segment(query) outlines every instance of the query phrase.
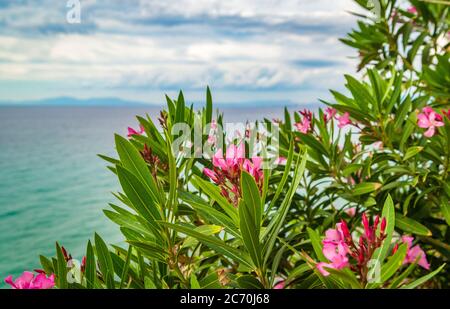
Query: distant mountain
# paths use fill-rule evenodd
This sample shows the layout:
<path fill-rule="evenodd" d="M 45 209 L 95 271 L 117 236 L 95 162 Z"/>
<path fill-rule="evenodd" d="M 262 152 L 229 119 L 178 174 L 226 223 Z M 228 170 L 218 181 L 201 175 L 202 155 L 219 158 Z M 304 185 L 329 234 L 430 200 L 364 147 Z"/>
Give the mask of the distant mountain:
<path fill-rule="evenodd" d="M 21 101 L 0 101 L 0 106 L 4 105 L 11 106 L 141 106 L 150 105 L 142 102 L 130 101 L 117 98 L 97 98 L 79 99 L 71 97 L 56 97 L 58 98 L 53 98 L 37 100 Z"/>
<path fill-rule="evenodd" d="M 57 97 L 48 99 L 21 101 L 0 101 L 0 106 L 24 106 L 22 107 L 31 106 L 69 106 L 86 107 L 90 106 L 121 107 L 134 107 L 157 106 L 161 106 L 165 103 L 158 104 L 152 103 L 146 103 L 137 101 L 125 100 L 118 98 L 95 98 L 81 99 L 70 97 Z M 301 104 L 286 100 L 268 100 L 264 101 L 253 101 L 231 102 L 214 102 L 215 107 L 228 108 L 243 108 L 256 107 L 260 108 L 283 107 L 285 106 L 291 108 L 317 108 L 319 104 Z M 194 107 L 197 108 L 204 106 L 204 102 L 194 102 Z M 191 101 L 187 101 L 186 105 L 190 105 Z"/>

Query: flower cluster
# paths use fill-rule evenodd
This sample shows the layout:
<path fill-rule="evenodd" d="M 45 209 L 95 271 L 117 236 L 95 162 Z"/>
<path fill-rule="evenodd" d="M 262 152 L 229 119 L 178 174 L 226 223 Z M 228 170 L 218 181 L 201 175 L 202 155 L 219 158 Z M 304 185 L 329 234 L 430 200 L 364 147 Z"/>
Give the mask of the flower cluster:
<path fill-rule="evenodd" d="M 35 276 L 33 272 L 26 271 L 14 281 L 11 275 L 5 278 L 4 282 L 8 284 L 14 289 L 49 289 L 54 287 L 55 283 L 54 281 L 55 277 L 53 274 L 47 277 L 42 270 L 35 270 L 39 273 Z"/>
<path fill-rule="evenodd" d="M 386 236 L 385 232 L 386 226 L 386 219 L 384 218 L 380 221 L 380 217 L 376 216 L 371 226 L 368 217 L 363 213 L 362 216 L 362 221 L 364 232 L 359 238 L 357 242 L 354 241 L 346 223 L 344 220 L 336 224 L 336 228 L 327 230 L 323 243 L 323 247 L 322 251 L 325 257 L 330 261 L 329 263 L 323 262 L 317 263 L 316 267 L 322 275 L 326 276 L 330 275 L 327 269 L 341 269 L 348 267 L 353 271 L 357 272 L 362 282 L 367 282 L 368 265 L 375 250 L 381 246 Z M 426 269 L 430 268 L 424 252 L 419 245 L 411 246 L 414 238 L 409 236 L 403 236 L 401 241 L 407 244 L 407 254 L 403 263 L 406 264 L 418 261 L 418 265 Z M 398 247 L 398 243 L 393 250 L 394 254 Z M 379 225 L 379 234 L 377 232 Z"/>
<path fill-rule="evenodd" d="M 418 126 L 421 128 L 426 128 L 427 130 L 424 134 L 424 136 L 428 137 L 432 137 L 435 133 L 436 127 L 439 127 L 444 126 L 443 117 L 439 114 L 434 111 L 431 107 L 426 107 L 422 109 L 422 113 L 418 113 Z M 446 114 L 445 110 L 443 113 Z"/>
<path fill-rule="evenodd" d="M 303 117 L 303 119 L 299 122 L 294 124 L 298 131 L 304 134 L 306 134 L 311 130 L 312 118 L 312 112 L 308 110 L 304 109 L 303 111 L 300 111 L 300 113 Z"/>
<path fill-rule="evenodd" d="M 164 171 L 168 170 L 168 165 L 160 160 L 160 159 L 157 155 L 153 154 L 153 152 L 151 148 L 146 145 L 148 144 L 144 144 L 144 148 L 140 152 L 141 155 L 145 162 L 150 165 L 151 172 L 154 178 L 158 177 L 157 176 L 158 169 L 164 170 Z"/>
<path fill-rule="evenodd" d="M 240 188 L 240 176 L 242 171 L 246 171 L 253 176 L 260 190 L 263 182 L 262 157 L 254 157 L 251 159 L 245 159 L 245 146 L 243 142 L 238 146 L 233 144 L 227 147 L 225 158 L 223 156 L 221 148 L 214 154 L 212 162 L 213 164 L 213 170 L 204 167 L 203 173 L 219 186 L 221 190 L 221 194 L 237 207 L 241 195 Z"/>
<path fill-rule="evenodd" d="M 333 119 L 337 119 L 337 124 L 339 128 L 343 128 L 349 125 L 353 124 L 350 118 L 350 114 L 347 112 L 339 116 L 336 109 L 328 107 L 324 111 L 323 119 L 327 123 Z M 305 110 L 298 112 L 303 116 L 300 122 L 295 123 L 294 125 L 298 131 L 305 134 L 309 133 L 312 129 L 313 116 L 311 111 L 305 109 Z"/>

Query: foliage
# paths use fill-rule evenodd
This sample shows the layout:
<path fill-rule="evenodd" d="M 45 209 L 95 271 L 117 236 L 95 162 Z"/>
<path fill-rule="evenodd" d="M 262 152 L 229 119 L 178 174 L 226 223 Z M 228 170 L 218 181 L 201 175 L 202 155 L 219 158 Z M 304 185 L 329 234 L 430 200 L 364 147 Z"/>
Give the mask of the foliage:
<path fill-rule="evenodd" d="M 143 131 L 132 130 L 129 139 L 116 135 L 115 140 L 118 158 L 101 157 L 110 163 L 109 169 L 118 177 L 122 190 L 115 195 L 120 203 L 112 204 L 103 213 L 119 226 L 128 247 L 108 246 L 97 233 L 92 243 L 88 242 L 85 258 L 80 266 L 70 265 L 71 258 L 60 245 L 56 244 L 56 258 L 40 257 L 45 274 L 55 274 L 57 288 L 379 288 L 449 287 L 449 271 L 445 264 L 449 260 L 450 188 L 450 123 L 449 104 L 450 72 L 448 34 L 449 29 L 448 4 L 429 1 L 411 1 L 411 7 L 405 7 L 396 0 L 381 0 L 380 16 L 367 16 L 373 8 L 365 0 L 355 0 L 368 14 L 359 14 L 358 28 L 341 41 L 359 51 L 361 76 L 346 75 L 346 94 L 332 91 L 333 101 L 321 101 L 329 107 L 314 114 L 306 110 L 290 114 L 286 109 L 284 121 L 263 120 L 259 124 L 279 128 L 279 135 L 267 136 L 279 144 L 279 153 L 286 161 L 273 169 L 260 168 L 258 159 L 248 160 L 236 154 L 240 148 L 248 158 L 249 148 L 255 141 L 250 137 L 228 141 L 228 145 L 216 146 L 212 160 L 201 156 L 179 155 L 179 149 L 196 152 L 195 139 L 173 146 L 180 134 L 175 124 L 184 123 L 192 130 L 212 127 L 214 137 L 228 136 L 215 128 L 226 123 L 222 114 L 213 112 L 212 97 L 208 87 L 205 108 L 198 111 L 187 105 L 181 91 L 176 101 L 167 97 L 167 108 L 161 112 L 158 127 L 149 116 L 137 118 Z M 325 248 L 335 223 L 356 227 L 346 237 L 350 248 L 358 234 L 361 214 L 363 218 L 382 215 L 384 229 L 373 223 L 374 239 L 368 236 L 366 219 L 362 220 L 365 230 L 359 244 L 366 251 L 371 238 L 376 244 L 364 262 L 351 262 L 344 253 L 342 267 L 334 267 Z M 416 267 L 425 254 L 429 262 L 431 271 Z M 417 246 L 402 241 L 402 234 L 414 234 Z M 424 253 L 404 265 L 414 248 Z M 210 142 L 211 134 L 202 134 L 201 145 Z M 370 282 L 365 276 L 377 276 L 379 280 Z M 321 263 L 329 263 L 322 270 L 317 267 Z M 264 146 L 256 158 L 264 156 Z M 356 265 L 367 269 L 355 271 Z"/>

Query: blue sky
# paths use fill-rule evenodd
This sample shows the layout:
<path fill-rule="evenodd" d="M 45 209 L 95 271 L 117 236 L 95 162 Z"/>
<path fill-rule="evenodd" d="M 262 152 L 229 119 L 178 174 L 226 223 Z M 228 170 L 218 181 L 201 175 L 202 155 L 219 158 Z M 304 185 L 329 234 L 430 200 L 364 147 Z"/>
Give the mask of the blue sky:
<path fill-rule="evenodd" d="M 162 103 L 164 92 L 173 95 L 182 88 L 190 101 L 203 100 L 205 85 L 211 85 L 216 101 L 224 102 L 287 101 L 298 103 L 316 103 L 318 98 L 328 98 L 328 88 L 342 89 L 344 73 L 354 73 L 356 61 L 348 56 L 355 56 L 355 52 L 338 41 L 355 25 L 355 19 L 346 11 L 357 10 L 352 0 L 165 0 L 131 0 L 127 1 L 109 0 L 81 0 L 81 24 L 69 24 L 66 19 L 67 0 L 17 1 L 0 1 L 0 101 L 12 101 L 33 100 L 64 96 L 79 98 L 110 97 L 150 103 Z"/>

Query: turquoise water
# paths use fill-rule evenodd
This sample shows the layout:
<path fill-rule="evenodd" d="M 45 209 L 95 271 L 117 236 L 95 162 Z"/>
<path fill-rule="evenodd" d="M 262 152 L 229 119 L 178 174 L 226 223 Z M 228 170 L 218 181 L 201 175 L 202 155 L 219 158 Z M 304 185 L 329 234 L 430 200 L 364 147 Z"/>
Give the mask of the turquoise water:
<path fill-rule="evenodd" d="M 136 126 L 135 115 L 149 113 L 153 118 L 158 115 L 159 108 L 149 107 L 130 108 L 126 107 L 0 107 L 0 274 L 1 282 L 0 287 L 4 287 L 3 278 L 10 274 L 15 276 L 26 270 L 30 270 L 39 267 L 39 254 L 53 255 L 56 240 L 70 251 L 73 257 L 80 259 L 84 253 L 87 240 L 93 236 L 94 230 L 110 243 L 122 244 L 122 240 L 118 228 L 103 215 L 102 210 L 115 200 L 111 193 L 119 189 L 117 179 L 106 167 L 106 163 L 95 155 L 99 153 L 115 156 L 113 137 L 114 132 L 125 135 L 127 126 Z M 259 109 L 254 108 L 224 109 L 226 119 L 233 122 L 260 119 L 264 117 L 282 117 L 282 107 Z"/>

